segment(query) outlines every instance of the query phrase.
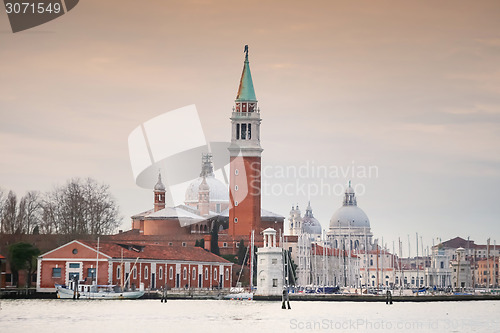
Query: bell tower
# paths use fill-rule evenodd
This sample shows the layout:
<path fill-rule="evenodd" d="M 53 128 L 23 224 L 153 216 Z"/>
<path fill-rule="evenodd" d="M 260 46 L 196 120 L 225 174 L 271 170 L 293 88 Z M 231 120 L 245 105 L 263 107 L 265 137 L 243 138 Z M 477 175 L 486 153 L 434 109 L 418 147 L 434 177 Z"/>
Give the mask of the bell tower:
<path fill-rule="evenodd" d="M 165 208 L 165 194 L 166 190 L 164 185 L 162 182 L 161 177 L 161 173 L 159 173 L 157 183 L 154 188 L 154 212 L 161 210 Z"/>
<path fill-rule="evenodd" d="M 261 119 L 253 84 L 248 57 L 248 45 L 246 45 L 244 65 L 236 98 L 231 118 L 232 128 L 231 144 L 229 148 L 230 156 L 230 201 L 231 207 L 229 211 L 229 234 L 235 236 L 249 236 L 252 230 L 255 230 L 256 234 L 260 233 L 261 209 L 261 154 L 263 150 L 260 145 L 260 127 Z"/>

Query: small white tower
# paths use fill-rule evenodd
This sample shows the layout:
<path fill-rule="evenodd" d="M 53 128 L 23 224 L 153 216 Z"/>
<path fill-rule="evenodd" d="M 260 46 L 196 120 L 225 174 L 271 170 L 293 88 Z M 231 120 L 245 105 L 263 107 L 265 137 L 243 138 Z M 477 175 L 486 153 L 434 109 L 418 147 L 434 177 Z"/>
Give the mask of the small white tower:
<path fill-rule="evenodd" d="M 283 290 L 283 255 L 281 247 L 277 247 L 276 236 L 276 230 L 269 228 L 263 231 L 264 237 L 264 246 L 257 251 L 257 290 L 256 294 L 261 295 L 281 295 Z"/>
<path fill-rule="evenodd" d="M 298 204 L 295 208 L 292 204 L 292 208 L 290 212 L 289 223 L 289 235 L 300 235 L 302 217 L 301 219 L 301 212 L 299 209 Z"/>

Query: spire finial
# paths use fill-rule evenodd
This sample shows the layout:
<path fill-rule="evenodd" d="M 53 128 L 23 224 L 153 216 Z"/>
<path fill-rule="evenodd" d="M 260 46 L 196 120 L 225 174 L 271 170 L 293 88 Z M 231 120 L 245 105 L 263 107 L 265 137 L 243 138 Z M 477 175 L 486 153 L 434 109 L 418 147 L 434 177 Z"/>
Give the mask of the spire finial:
<path fill-rule="evenodd" d="M 244 65 L 236 98 L 235 102 L 257 102 L 254 89 L 253 84 L 248 58 L 248 45 L 245 45 L 244 51 L 245 55 Z"/>
<path fill-rule="evenodd" d="M 351 187 L 351 180 L 349 180 L 349 187 Z"/>
<path fill-rule="evenodd" d="M 206 154 L 202 153 L 202 169 L 200 175 L 200 177 L 207 176 L 213 176 L 213 175 L 212 154 L 208 153 Z"/>
<path fill-rule="evenodd" d="M 165 191 L 165 187 L 163 183 L 162 184 L 161 175 L 161 169 L 159 169 L 158 176 L 158 180 L 154 188 L 154 190 L 161 191 Z"/>

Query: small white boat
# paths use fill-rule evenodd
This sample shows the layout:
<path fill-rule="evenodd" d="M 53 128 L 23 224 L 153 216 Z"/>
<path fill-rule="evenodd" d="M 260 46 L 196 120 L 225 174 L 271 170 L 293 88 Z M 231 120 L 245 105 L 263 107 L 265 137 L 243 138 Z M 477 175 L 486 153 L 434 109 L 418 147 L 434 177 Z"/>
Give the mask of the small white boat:
<path fill-rule="evenodd" d="M 64 285 L 54 284 L 57 292 L 57 297 L 61 299 L 73 299 L 74 297 L 78 299 L 135 299 L 139 298 L 144 295 L 144 291 L 121 291 L 119 287 L 114 285 L 78 285 L 77 287 L 76 296 L 72 285 L 74 283 L 72 282 L 69 287 Z"/>

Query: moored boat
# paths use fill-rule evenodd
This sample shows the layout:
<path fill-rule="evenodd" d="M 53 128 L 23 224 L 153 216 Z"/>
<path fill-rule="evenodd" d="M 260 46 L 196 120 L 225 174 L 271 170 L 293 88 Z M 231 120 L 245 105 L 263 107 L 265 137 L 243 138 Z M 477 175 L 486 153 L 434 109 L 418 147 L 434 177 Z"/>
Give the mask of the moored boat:
<path fill-rule="evenodd" d="M 122 291 L 119 286 L 111 285 L 77 285 L 76 290 L 73 286 L 73 281 L 68 288 L 68 286 L 56 284 L 55 286 L 57 293 L 57 297 L 61 299 L 131 299 L 135 299 L 139 298 L 144 295 L 144 291 L 137 290 L 135 291 Z"/>

